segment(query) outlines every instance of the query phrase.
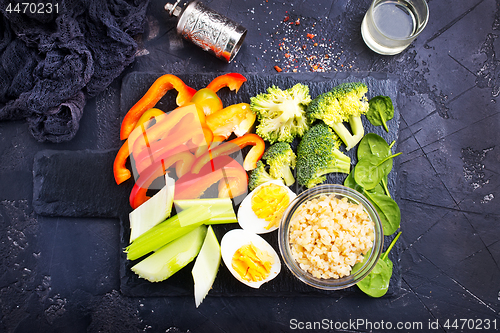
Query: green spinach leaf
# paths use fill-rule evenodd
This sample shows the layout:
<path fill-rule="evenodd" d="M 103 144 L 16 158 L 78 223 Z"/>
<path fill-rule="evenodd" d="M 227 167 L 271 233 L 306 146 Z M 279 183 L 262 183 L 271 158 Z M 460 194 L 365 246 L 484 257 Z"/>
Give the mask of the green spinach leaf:
<path fill-rule="evenodd" d="M 360 142 L 357 149 L 357 154 L 358 160 L 366 156 L 371 155 L 375 155 L 379 157 L 386 157 L 391 155 L 390 147 L 387 143 L 384 138 L 374 133 L 367 133 Z"/>
<path fill-rule="evenodd" d="M 346 186 L 355 190 L 361 193 L 365 191 L 363 187 L 356 183 L 354 179 L 354 171 L 355 167 L 349 174 L 344 181 L 344 186 Z M 388 176 L 385 176 L 379 184 L 374 188 L 368 191 L 368 192 L 372 193 L 387 194 L 388 192 L 387 185 L 386 187 L 387 181 Z"/>
<path fill-rule="evenodd" d="M 400 227 L 401 215 L 400 209 L 396 202 L 391 198 L 384 194 L 372 193 L 365 191 L 363 193 L 369 200 L 375 208 L 380 218 L 383 229 L 383 232 L 385 236 L 392 235 Z"/>
<path fill-rule="evenodd" d="M 372 297 L 380 297 L 386 294 L 388 290 L 391 276 L 393 271 L 393 265 L 392 261 L 388 257 L 388 255 L 391 250 L 401 234 L 400 231 L 393 240 L 386 251 L 383 253 L 375 266 L 372 270 L 364 279 L 357 283 L 357 286 L 366 294 Z"/>
<path fill-rule="evenodd" d="M 387 96 L 375 96 L 369 100 L 369 109 L 366 114 L 367 119 L 375 126 L 379 126 L 382 125 L 386 131 L 389 132 L 386 122 L 394 117 L 394 107 L 391 99 Z"/>
<path fill-rule="evenodd" d="M 360 159 L 356 165 L 354 172 L 354 179 L 356 183 L 360 185 L 367 190 L 371 190 L 380 183 L 383 178 L 392 170 L 392 159 L 397 156 L 402 152 L 385 157 L 379 157 L 375 155 L 367 155 Z"/>

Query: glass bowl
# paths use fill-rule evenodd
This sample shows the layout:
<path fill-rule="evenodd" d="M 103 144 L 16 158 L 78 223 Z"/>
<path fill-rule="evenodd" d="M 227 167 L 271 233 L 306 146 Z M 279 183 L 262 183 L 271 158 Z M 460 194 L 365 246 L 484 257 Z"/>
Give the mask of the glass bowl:
<path fill-rule="evenodd" d="M 279 247 L 284 263 L 296 278 L 309 285 L 316 288 L 326 290 L 337 290 L 349 287 L 360 281 L 367 276 L 376 264 L 381 254 L 384 240 L 382 225 L 378 214 L 373 206 L 363 195 L 356 191 L 343 185 L 331 184 L 324 184 L 312 188 L 305 191 L 300 194 L 292 201 L 283 215 L 279 228 Z M 350 275 L 339 278 L 328 278 L 330 279 L 317 278 L 308 272 L 302 269 L 292 256 L 290 246 L 289 231 L 291 221 L 296 211 L 303 203 L 323 195 L 329 195 L 333 194 L 340 199 L 346 197 L 351 203 L 361 204 L 366 212 L 374 223 L 373 238 L 373 245 L 371 251 L 367 254 L 369 257 L 360 269 Z"/>

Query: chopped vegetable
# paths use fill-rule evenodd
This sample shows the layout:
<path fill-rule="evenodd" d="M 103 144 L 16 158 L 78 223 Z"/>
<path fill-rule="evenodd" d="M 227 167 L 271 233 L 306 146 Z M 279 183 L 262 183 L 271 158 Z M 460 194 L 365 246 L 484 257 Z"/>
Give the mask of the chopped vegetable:
<path fill-rule="evenodd" d="M 383 228 L 384 235 L 390 235 L 397 231 L 400 225 L 401 217 L 401 213 L 398 205 L 390 196 L 387 186 L 387 179 L 392 167 L 392 160 L 384 162 L 379 166 L 374 168 L 373 167 L 367 168 L 366 163 L 375 159 L 381 160 L 387 158 L 392 157 L 391 148 L 383 138 L 376 134 L 372 133 L 367 133 L 359 144 L 357 154 L 359 162 L 344 181 L 344 185 L 354 189 L 365 195 L 375 208 L 380 218 Z M 357 173 L 364 183 L 359 183 L 356 179 L 356 173 Z M 358 167 L 367 174 L 359 175 Z M 376 184 L 372 187 L 378 178 L 372 177 L 381 177 Z"/>
<path fill-rule="evenodd" d="M 142 278 L 152 282 L 159 282 L 165 280 L 184 267 L 194 259 L 199 253 L 203 243 L 207 230 L 207 226 L 198 226 L 195 229 L 158 249 L 155 253 L 142 260 L 130 269 Z"/>
<path fill-rule="evenodd" d="M 223 104 L 217 94 L 213 90 L 206 88 L 204 88 L 197 91 L 193 96 L 190 102 L 193 103 L 203 111 L 204 115 L 208 116 L 209 115 L 214 113 L 222 109 L 223 109 Z"/>
<path fill-rule="evenodd" d="M 161 223 L 153 227 L 135 239 L 125 250 L 128 260 L 135 260 L 160 248 L 166 244 L 182 236 L 195 229 L 211 218 L 211 212 L 207 207 L 199 205 L 201 206 L 192 207 L 180 212 Z M 181 220 L 184 219 L 191 222 L 190 226 L 182 227 L 181 224 Z"/>
<path fill-rule="evenodd" d="M 232 154 L 239 151 L 246 146 L 252 146 L 252 147 L 245 157 L 243 163 L 244 170 L 251 170 L 255 168 L 257 161 L 261 158 L 264 153 L 265 147 L 264 141 L 258 135 L 249 133 L 219 145 L 199 157 L 194 163 L 191 170 L 193 174 L 199 173 L 202 168 L 218 157 Z"/>
<path fill-rule="evenodd" d="M 397 156 L 402 152 L 385 157 L 379 157 L 375 155 L 368 155 L 359 160 L 355 167 L 354 174 L 354 178 L 356 182 L 364 188 L 368 190 L 372 189 L 379 184 L 382 179 L 387 175 L 392 167 L 392 159 Z"/>
<path fill-rule="evenodd" d="M 390 131 L 389 130 L 386 122 L 394 117 L 394 107 L 391 98 L 387 96 L 377 96 L 369 99 L 369 109 L 366 115 L 367 119 L 375 126 L 383 126 L 386 132 Z"/>
<path fill-rule="evenodd" d="M 307 106 L 311 101 L 308 86 L 299 83 L 288 89 L 282 90 L 276 86 L 272 86 L 267 89 L 267 93 L 262 93 L 250 99 L 251 110 L 257 115 L 259 123 L 256 128 L 256 133 L 264 139 L 272 143 L 280 141 L 291 143 L 296 136 L 302 136 L 308 128 L 308 125 L 305 116 L 305 111 Z"/>
<path fill-rule="evenodd" d="M 295 168 L 296 162 L 296 155 L 289 144 L 285 142 L 277 142 L 269 147 L 262 157 L 270 167 L 269 174 L 270 172 L 271 177 L 278 179 L 283 179 L 286 185 L 289 186 L 296 182 L 291 169 Z"/>
<path fill-rule="evenodd" d="M 385 236 L 391 235 L 397 231 L 400 226 L 401 216 L 400 208 L 394 200 L 388 196 L 384 194 L 376 193 L 372 193 L 365 191 L 363 193 L 370 201 L 374 206 L 381 220 L 383 228 L 383 232 Z"/>
<path fill-rule="evenodd" d="M 307 118 L 311 124 L 318 119 L 323 121 L 333 129 L 346 146 L 346 150 L 353 148 L 363 137 L 364 133 L 364 129 L 360 115 L 367 113 L 369 107 L 367 99 L 365 95 L 368 90 L 366 84 L 359 82 L 353 82 L 351 83 L 344 83 L 337 86 L 328 92 L 320 95 L 313 100 L 309 105 L 307 109 Z M 352 135 L 348 130 L 343 123 L 348 121 L 351 128 Z"/>
<path fill-rule="evenodd" d="M 149 109 L 153 108 L 156 104 L 169 90 L 174 89 L 178 91 L 176 102 L 178 106 L 182 106 L 186 104 L 190 101 L 196 90 L 188 86 L 180 79 L 176 76 L 171 74 L 165 74 L 157 79 L 142 98 L 128 111 L 122 122 L 120 133 L 121 140 L 127 139 L 130 133 L 131 133 L 140 117 Z"/>
<path fill-rule="evenodd" d="M 395 244 L 402 232 L 399 232 L 395 238 L 394 238 L 386 251 L 382 253 L 380 258 L 375 266 L 372 270 L 364 279 L 357 283 L 357 285 L 363 292 L 372 297 L 380 297 L 386 294 L 388 290 L 391 276 L 393 271 L 393 265 L 392 261 L 388 257 L 389 253 Z M 360 268 L 365 263 L 360 263 L 359 266 Z M 353 268 L 353 271 L 356 267 L 356 264 Z M 368 258 L 369 256 L 364 257 Z"/>
<path fill-rule="evenodd" d="M 207 126 L 212 130 L 214 136 L 220 136 L 226 139 L 234 132 L 236 136 L 241 136 L 249 132 L 254 124 L 256 118 L 255 114 L 251 111 L 249 103 L 240 103 L 231 105 L 206 117 Z"/>
<path fill-rule="evenodd" d="M 177 200 L 174 200 L 174 204 L 177 212 L 183 210 L 200 205 L 205 206 L 210 208 L 211 214 L 211 218 L 204 223 L 208 225 L 213 224 L 238 223 L 236 216 L 233 206 L 231 198 L 207 198 L 205 199 Z M 181 220 L 181 226 L 185 226 L 184 220 Z"/>
<path fill-rule="evenodd" d="M 194 264 L 192 271 L 192 274 L 194 282 L 194 291 L 196 308 L 202 303 L 202 302 L 211 289 L 216 277 L 221 261 L 221 251 L 219 243 L 215 234 L 211 226 L 209 226 L 203 244 Z"/>
<path fill-rule="evenodd" d="M 269 181 L 276 180 L 276 179 L 269 175 L 268 171 L 266 171 L 266 167 L 264 163 L 260 160 L 259 160 L 256 165 L 255 169 L 251 170 L 249 178 L 249 190 L 252 191 L 257 187 L 260 185 L 265 183 Z"/>
<path fill-rule="evenodd" d="M 134 210 L 129 214 L 130 228 L 131 229 L 130 242 L 134 240 L 139 236 L 156 225 L 169 217 L 171 213 L 173 202 L 175 187 L 175 181 L 167 175 L 165 175 L 165 179 L 166 185 L 149 200 Z"/>
<path fill-rule="evenodd" d="M 324 123 L 320 122 L 315 125 L 308 130 L 298 145 L 296 169 L 297 171 L 297 179 L 299 184 L 310 188 L 326 180 L 326 174 L 336 172 L 349 173 L 351 159 L 338 149 L 340 142 L 336 134 Z"/>
<path fill-rule="evenodd" d="M 115 158 L 113 168 L 114 177 L 117 184 L 121 184 L 122 183 L 131 177 L 131 173 L 128 169 L 126 165 L 127 160 L 130 154 L 129 146 L 129 142 L 134 142 L 142 133 L 142 128 L 141 126 L 145 127 L 150 125 L 154 122 L 150 121 L 154 118 L 164 114 L 164 112 L 155 108 L 153 108 L 146 111 L 140 118 L 136 124 L 134 130 L 125 141 L 122 146 L 119 150 Z"/>
<path fill-rule="evenodd" d="M 230 185 L 232 198 L 245 193 L 246 193 L 248 183 L 247 182 L 248 177 L 246 172 L 240 164 L 229 156 L 223 156 L 213 159 L 210 163 L 206 163 L 199 173 L 189 173 L 180 178 L 176 184 L 175 200 L 200 198 L 207 189 L 216 182 L 221 181 L 225 184 Z M 219 197 L 223 197 L 229 192 L 219 189 Z"/>
<path fill-rule="evenodd" d="M 221 88 L 227 87 L 233 91 L 238 92 L 243 83 L 248 80 L 242 75 L 238 73 L 226 73 L 228 74 L 221 75 L 212 80 L 207 86 L 206 88 L 210 89 L 215 92 L 218 92 Z"/>

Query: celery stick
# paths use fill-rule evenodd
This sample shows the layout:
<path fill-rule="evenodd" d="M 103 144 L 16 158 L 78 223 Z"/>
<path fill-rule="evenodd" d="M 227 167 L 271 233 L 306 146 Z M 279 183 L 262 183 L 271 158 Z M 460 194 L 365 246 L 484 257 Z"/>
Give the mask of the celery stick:
<path fill-rule="evenodd" d="M 177 239 L 169 243 L 161 248 L 153 254 L 139 262 L 130 269 L 141 277 L 151 282 L 158 282 L 167 279 L 189 263 L 196 257 L 200 250 L 206 236 L 207 227 L 202 225 L 196 228 L 192 231 Z"/>
<path fill-rule="evenodd" d="M 174 204 L 177 211 L 182 210 L 199 205 L 203 205 L 209 207 L 211 212 L 212 216 L 205 224 L 218 224 L 233 223 L 237 223 L 237 219 L 234 210 L 232 202 L 230 198 L 210 198 L 206 199 L 194 199 L 178 200 L 174 200 Z M 190 223 L 187 221 L 181 221 L 181 225 L 186 225 Z"/>
<path fill-rule="evenodd" d="M 224 224 L 233 223 L 238 223 L 235 213 L 233 209 L 229 210 L 231 211 L 226 211 L 226 212 L 215 215 L 205 222 L 206 225 Z"/>
<path fill-rule="evenodd" d="M 175 187 L 174 179 L 165 174 L 165 180 L 166 184 L 159 192 L 154 195 L 147 201 L 134 210 L 129 215 L 130 227 L 131 231 L 130 238 L 130 243 L 139 236 L 159 223 L 170 217 L 173 202 Z"/>
<path fill-rule="evenodd" d="M 194 281 L 194 291 L 196 308 L 198 307 L 211 289 L 216 277 L 221 261 L 221 253 L 220 246 L 211 226 L 209 226 L 201 249 L 196 260 L 192 270 L 192 274 Z"/>
<path fill-rule="evenodd" d="M 199 205 L 201 206 L 194 206 L 181 212 L 165 221 L 155 226 L 135 239 L 125 250 L 127 254 L 127 259 L 134 260 L 139 258 L 149 253 L 158 249 L 177 238 L 186 234 L 202 224 L 211 217 L 210 211 L 207 207 Z M 181 226 L 180 221 L 183 220 L 192 222 L 191 224 L 185 227 Z"/>

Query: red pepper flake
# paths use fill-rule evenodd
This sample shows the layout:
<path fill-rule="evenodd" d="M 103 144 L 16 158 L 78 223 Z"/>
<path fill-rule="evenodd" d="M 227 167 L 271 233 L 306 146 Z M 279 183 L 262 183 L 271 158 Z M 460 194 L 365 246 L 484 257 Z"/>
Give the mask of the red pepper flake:
<path fill-rule="evenodd" d="M 283 21 L 283 22 L 287 22 L 289 20 L 289 16 L 286 16 Z"/>
<path fill-rule="evenodd" d="M 279 66 L 275 65 L 277 66 L 274 66 L 274 69 L 278 72 L 282 72 L 282 70 Z"/>
<path fill-rule="evenodd" d="M 307 38 L 312 39 L 316 36 L 315 35 L 310 33 L 308 33 L 307 36 Z"/>
<path fill-rule="evenodd" d="M 289 52 L 288 54 L 287 52 L 285 55 L 286 58 L 289 58 L 290 56 Z"/>

